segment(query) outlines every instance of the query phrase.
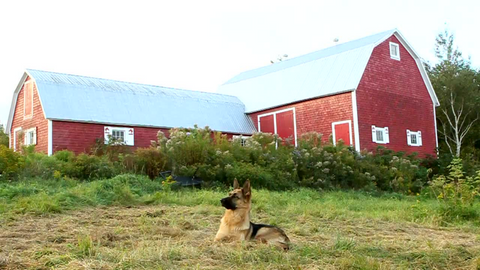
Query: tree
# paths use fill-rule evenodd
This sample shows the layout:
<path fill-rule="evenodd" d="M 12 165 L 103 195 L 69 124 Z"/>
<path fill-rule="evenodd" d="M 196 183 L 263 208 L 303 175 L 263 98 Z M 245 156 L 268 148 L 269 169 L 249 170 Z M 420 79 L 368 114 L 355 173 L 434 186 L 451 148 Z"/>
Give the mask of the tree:
<path fill-rule="evenodd" d="M 0 145 L 5 145 L 3 146 L 9 147 L 9 138 L 7 134 L 5 134 L 3 125 L 1 123 L 0 125 Z"/>
<path fill-rule="evenodd" d="M 427 70 L 434 88 L 441 104 L 437 111 L 438 131 L 441 135 L 440 139 L 451 154 L 459 157 L 462 153 L 462 146 L 466 144 L 473 147 L 476 139 L 472 130 L 478 130 L 480 122 L 480 88 L 479 81 L 480 77 L 479 72 L 471 67 L 469 59 L 464 59 L 461 52 L 454 45 L 454 35 L 446 31 L 437 36 L 436 40 L 435 49 L 436 56 L 439 61 L 435 66 L 431 67 L 427 65 Z"/>

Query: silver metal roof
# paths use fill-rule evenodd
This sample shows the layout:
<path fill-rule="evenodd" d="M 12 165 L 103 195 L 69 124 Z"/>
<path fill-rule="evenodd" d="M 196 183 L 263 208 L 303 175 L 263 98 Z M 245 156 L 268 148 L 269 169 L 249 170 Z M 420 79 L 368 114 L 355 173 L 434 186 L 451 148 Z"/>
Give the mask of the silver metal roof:
<path fill-rule="evenodd" d="M 245 106 L 237 97 L 221 94 L 177 89 L 96 78 L 42 71 L 28 69 L 26 73 L 35 79 L 46 119 L 138 126 L 163 127 L 192 127 L 196 124 L 200 127 L 208 126 L 214 130 L 233 133 L 250 134 L 254 132 L 255 128 L 249 117 L 245 115 Z"/>
<path fill-rule="evenodd" d="M 393 34 L 398 33 L 397 29 L 387 31 L 349 42 L 341 44 L 315 52 L 252 70 L 244 72 L 234 77 L 219 87 L 218 92 L 239 97 L 245 104 L 247 113 L 258 111 L 308 99 L 355 90 L 359 84 L 369 59 L 374 48 Z M 420 62 L 419 68 L 424 69 Z M 427 76 L 426 83 L 430 84 Z"/>

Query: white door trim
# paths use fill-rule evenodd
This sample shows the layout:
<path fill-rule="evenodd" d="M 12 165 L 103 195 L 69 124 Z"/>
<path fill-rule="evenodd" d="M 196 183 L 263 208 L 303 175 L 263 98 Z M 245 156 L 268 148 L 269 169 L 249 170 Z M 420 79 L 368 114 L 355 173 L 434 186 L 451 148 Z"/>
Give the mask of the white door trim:
<path fill-rule="evenodd" d="M 13 132 L 13 147 L 12 147 L 14 151 L 17 151 L 17 132 L 22 130 L 22 128 L 20 127 L 16 128 L 15 128 Z"/>
<path fill-rule="evenodd" d="M 277 134 L 277 130 L 276 115 L 279 113 L 281 113 L 289 111 L 293 111 L 294 134 L 294 138 L 295 146 L 297 146 L 297 132 L 296 115 L 296 111 L 295 107 L 291 107 L 293 108 L 289 108 L 271 112 L 263 114 L 261 114 L 257 116 L 258 129 L 261 133 L 261 129 L 260 118 L 268 116 L 273 115 L 274 121 L 274 133 Z"/>
<path fill-rule="evenodd" d="M 351 95 L 352 97 L 352 103 L 353 119 L 354 129 L 355 141 L 354 146 L 355 144 L 355 150 L 358 152 L 360 152 L 360 144 L 359 131 L 359 127 L 358 112 L 356 94 L 356 90 L 354 90 Z"/>
<path fill-rule="evenodd" d="M 336 145 L 336 141 L 335 128 L 336 125 L 348 123 L 349 129 L 349 136 L 350 141 L 349 145 L 351 145 L 353 144 L 352 129 L 352 121 L 350 120 L 346 120 L 342 121 L 332 122 L 332 130 L 333 140 L 333 144 Z"/>

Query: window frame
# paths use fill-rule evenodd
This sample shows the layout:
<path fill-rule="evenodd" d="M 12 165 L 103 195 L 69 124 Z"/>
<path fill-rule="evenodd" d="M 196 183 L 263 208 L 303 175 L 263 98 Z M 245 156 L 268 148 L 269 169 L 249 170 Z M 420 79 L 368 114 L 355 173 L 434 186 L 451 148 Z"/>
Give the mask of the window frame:
<path fill-rule="evenodd" d="M 246 140 L 249 138 L 251 138 L 251 136 L 239 135 L 233 135 L 232 138 L 234 140 L 240 140 L 238 139 L 242 140 L 240 142 L 242 147 L 244 147 L 246 144 Z"/>
<path fill-rule="evenodd" d="M 36 145 L 37 143 L 37 130 L 35 126 L 34 128 L 30 128 L 25 130 L 24 133 L 24 146 Z M 32 136 L 29 135 L 33 134 L 32 135 Z"/>
<path fill-rule="evenodd" d="M 407 129 L 406 131 L 407 135 L 407 145 L 417 147 L 419 147 L 423 145 L 422 142 L 422 136 L 421 131 L 412 131 Z M 412 135 L 415 135 L 416 139 L 416 142 L 414 143 L 412 143 Z"/>
<path fill-rule="evenodd" d="M 135 132 L 135 128 L 131 127 L 126 127 L 108 126 L 104 126 L 104 144 L 109 144 L 110 138 L 114 138 L 113 133 L 114 131 L 123 132 L 124 137 L 123 138 L 123 142 L 118 142 L 118 144 L 123 144 L 129 146 L 134 146 L 135 144 L 134 136 Z"/>
<path fill-rule="evenodd" d="M 387 127 L 377 127 L 373 125 L 372 126 L 372 140 L 374 143 L 381 144 L 388 144 L 390 143 L 389 138 L 389 128 Z M 377 131 L 383 132 L 382 133 L 383 140 L 379 141 L 377 137 Z"/>
<path fill-rule="evenodd" d="M 391 59 L 392 59 L 400 61 L 400 47 L 398 43 L 393 42 L 389 42 L 389 50 Z M 396 49 L 397 54 L 392 54 L 392 47 L 395 47 Z"/>
<path fill-rule="evenodd" d="M 115 128 L 111 130 L 111 137 L 115 140 L 121 143 L 126 143 L 125 136 L 125 130 L 123 129 L 115 129 Z M 120 136 L 116 136 L 115 133 L 116 133 L 121 133 L 121 140 L 120 141 Z M 117 134 L 119 135 L 120 135 L 120 134 Z"/>

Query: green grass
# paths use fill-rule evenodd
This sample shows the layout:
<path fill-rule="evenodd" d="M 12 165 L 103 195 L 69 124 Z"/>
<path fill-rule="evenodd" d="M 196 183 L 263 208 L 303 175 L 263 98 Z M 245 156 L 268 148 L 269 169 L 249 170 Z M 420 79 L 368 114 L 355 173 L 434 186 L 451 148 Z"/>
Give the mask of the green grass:
<path fill-rule="evenodd" d="M 292 240 L 292 249 L 287 253 L 265 245 L 250 242 L 238 243 L 213 243 L 223 210 L 218 201 L 227 194 L 225 190 L 194 190 L 164 191 L 160 182 L 140 176 L 122 175 L 111 179 L 88 182 L 79 182 L 71 180 L 33 180 L 0 184 L 0 239 L 4 244 L 0 245 L 0 269 L 132 269 L 311 269 L 477 269 L 480 265 L 480 230 L 478 220 L 445 218 L 442 214 L 442 206 L 438 201 L 419 196 L 407 196 L 396 194 L 372 194 L 363 192 L 343 191 L 322 192 L 306 189 L 284 192 L 253 190 L 252 221 L 277 225 L 283 228 Z M 480 214 L 480 205 L 478 201 L 470 210 Z"/>

